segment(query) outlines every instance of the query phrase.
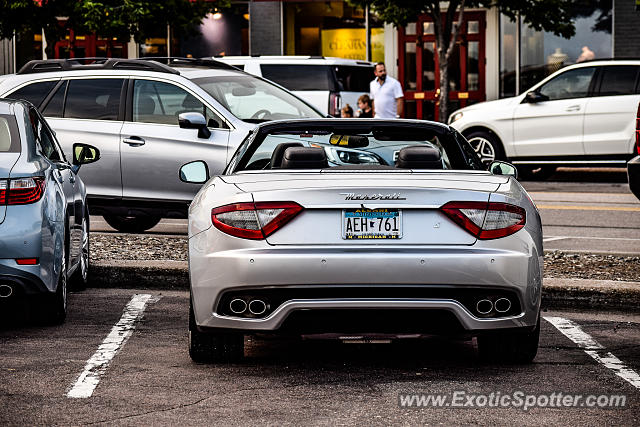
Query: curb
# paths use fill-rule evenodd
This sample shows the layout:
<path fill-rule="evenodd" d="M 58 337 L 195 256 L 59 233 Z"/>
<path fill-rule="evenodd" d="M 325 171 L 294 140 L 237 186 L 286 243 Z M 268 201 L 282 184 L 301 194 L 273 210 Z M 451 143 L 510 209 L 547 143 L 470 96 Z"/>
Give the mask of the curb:
<path fill-rule="evenodd" d="M 587 308 L 604 310 L 609 309 L 623 309 L 635 311 L 640 311 L 640 282 L 629 282 L 604 280 L 555 278 L 545 278 L 542 291 L 542 308 Z M 114 261 L 112 262 L 92 262 L 91 267 L 91 277 L 89 286 L 96 288 L 122 288 L 172 290 L 189 290 L 188 262 L 184 261 Z"/>

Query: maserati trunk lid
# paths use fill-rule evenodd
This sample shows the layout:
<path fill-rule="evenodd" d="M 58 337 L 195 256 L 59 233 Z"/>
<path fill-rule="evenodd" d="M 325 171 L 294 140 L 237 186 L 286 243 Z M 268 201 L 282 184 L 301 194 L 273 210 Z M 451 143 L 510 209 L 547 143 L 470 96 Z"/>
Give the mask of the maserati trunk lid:
<path fill-rule="evenodd" d="M 248 173 L 222 177 L 226 181 L 234 184 L 243 191 L 252 193 L 255 202 L 296 202 L 305 209 L 283 227 L 267 238 L 268 244 L 276 245 L 472 245 L 477 239 L 449 219 L 439 208 L 450 201 L 488 201 L 490 193 L 506 182 L 506 178 L 479 172 L 463 173 L 445 172 L 434 173 L 388 172 L 363 173 L 333 172 L 312 173 L 306 171 L 295 173 Z"/>

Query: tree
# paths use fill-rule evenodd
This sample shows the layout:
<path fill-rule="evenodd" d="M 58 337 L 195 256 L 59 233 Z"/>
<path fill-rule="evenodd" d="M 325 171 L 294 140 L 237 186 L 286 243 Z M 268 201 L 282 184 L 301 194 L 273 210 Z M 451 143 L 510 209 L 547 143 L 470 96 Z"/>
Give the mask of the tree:
<path fill-rule="evenodd" d="M 132 35 L 137 42 L 142 42 L 145 38 L 157 34 L 158 28 L 164 28 L 170 23 L 175 34 L 188 34 L 196 30 L 199 23 L 210 11 L 229 7 L 231 0 L 218 0 L 214 2 L 202 0 L 27 0 L 0 0 L 0 38 L 10 38 L 16 33 L 39 32 L 43 29 L 48 40 L 58 40 L 64 36 L 70 27 L 79 32 L 94 32 L 111 40 L 115 37 L 126 40 Z M 66 17 L 66 21 L 59 21 L 56 17 Z M 53 43 L 49 43 L 49 49 L 53 49 Z"/>
<path fill-rule="evenodd" d="M 189 34 L 193 32 L 204 17 L 214 9 L 228 8 L 231 0 L 219 0 L 215 2 L 206 2 L 202 0 L 167 0 L 163 1 L 151 0 L 85 0 L 78 3 L 77 8 L 82 19 L 83 26 L 90 31 L 110 38 L 114 37 L 127 39 L 132 35 L 137 42 L 142 42 L 151 35 L 157 34 L 158 29 L 170 24 L 175 34 Z"/>
<path fill-rule="evenodd" d="M 410 22 L 415 22 L 420 14 L 427 14 L 433 20 L 440 77 L 439 114 L 440 120 L 446 122 L 448 115 L 449 76 L 448 69 L 451 62 L 462 21 L 463 13 L 466 7 L 499 7 L 502 13 L 514 20 L 519 15 L 524 23 L 537 30 L 543 30 L 567 38 L 575 35 L 575 28 L 572 19 L 573 6 L 574 0 L 450 0 L 443 11 L 440 0 L 350 0 L 350 2 L 363 7 L 367 5 L 385 22 L 398 27 L 405 26 Z"/>

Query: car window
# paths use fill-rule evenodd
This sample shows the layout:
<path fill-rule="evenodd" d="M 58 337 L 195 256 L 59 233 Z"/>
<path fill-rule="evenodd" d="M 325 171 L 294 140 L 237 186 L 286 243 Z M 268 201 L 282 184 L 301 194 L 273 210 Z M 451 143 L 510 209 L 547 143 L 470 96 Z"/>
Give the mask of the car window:
<path fill-rule="evenodd" d="M 82 80 L 70 80 L 67 92 L 64 113 L 64 118 L 72 118 L 102 120 L 117 120 L 120 106 L 120 98 L 124 79 L 84 79 Z"/>
<path fill-rule="evenodd" d="M 362 125 L 362 129 L 353 128 L 346 133 L 334 131 L 335 125 L 310 124 L 305 130 L 293 129 L 289 130 L 281 129 L 269 132 L 259 131 L 255 137 L 246 139 L 233 156 L 226 173 L 243 171 L 277 169 L 281 168 L 284 151 L 292 147 L 304 147 L 322 149 L 325 153 L 327 161 L 325 168 L 345 167 L 350 168 L 392 168 L 397 166 L 400 151 L 407 147 L 425 147 L 437 150 L 439 155 L 431 160 L 431 164 L 419 168 L 434 169 L 484 169 L 479 161 L 467 161 L 465 153 L 460 145 L 460 141 L 451 133 L 439 128 L 431 129 L 415 129 L 383 127 L 374 127 Z M 477 157 L 474 151 L 470 151 L 473 158 Z"/>
<path fill-rule="evenodd" d="M 57 145 L 53 136 L 49 131 L 44 123 L 34 110 L 30 110 L 29 114 L 33 131 L 36 139 L 36 143 L 43 155 L 53 162 L 65 161 L 64 157 Z"/>
<path fill-rule="evenodd" d="M 41 110 L 43 115 L 47 117 L 58 118 L 63 117 L 64 109 L 64 101 L 67 85 L 68 82 L 64 82 L 56 91 L 49 101 L 43 107 Z"/>
<path fill-rule="evenodd" d="M 602 68 L 602 75 L 599 93 L 602 96 L 609 96 L 635 94 L 638 75 L 640 71 L 640 67 L 636 66 L 606 66 Z"/>
<path fill-rule="evenodd" d="M 370 89 L 370 83 L 374 78 L 373 68 L 364 66 L 344 66 L 340 65 L 335 67 L 336 75 L 341 90 L 346 91 L 364 93 L 369 93 Z"/>
<path fill-rule="evenodd" d="M 20 138 L 19 138 L 14 117 L 10 115 L 0 115 L 0 153 L 7 152 L 20 152 Z"/>
<path fill-rule="evenodd" d="M 543 95 L 547 96 L 551 101 L 556 100 L 577 98 L 586 97 L 588 94 L 589 86 L 595 70 L 594 66 L 569 70 L 554 78 L 542 86 L 538 91 Z"/>
<path fill-rule="evenodd" d="M 204 115 L 209 127 L 225 127 L 224 122 L 221 118 L 194 96 L 183 89 L 172 84 L 148 80 L 137 80 L 134 82 L 133 103 L 133 121 L 137 122 L 178 125 L 178 118 L 179 114 L 187 112 L 197 112 Z"/>
<path fill-rule="evenodd" d="M 46 81 L 42 82 L 38 82 L 30 84 L 19 89 L 8 95 L 9 98 L 25 100 L 30 102 L 38 108 L 42 102 L 57 83 L 57 81 Z"/>
<path fill-rule="evenodd" d="M 263 77 L 276 83 L 292 91 L 318 91 L 337 90 L 334 83 L 334 78 L 331 71 L 331 67 L 326 65 L 307 65 L 273 64 L 260 64 L 261 72 Z"/>
<path fill-rule="evenodd" d="M 261 122 L 270 120 L 304 118 L 319 118 L 324 117 L 306 103 L 289 92 L 269 82 L 247 75 L 227 76 L 197 78 L 192 81 L 197 84 L 214 98 L 218 102 L 240 120 L 251 122 Z"/>

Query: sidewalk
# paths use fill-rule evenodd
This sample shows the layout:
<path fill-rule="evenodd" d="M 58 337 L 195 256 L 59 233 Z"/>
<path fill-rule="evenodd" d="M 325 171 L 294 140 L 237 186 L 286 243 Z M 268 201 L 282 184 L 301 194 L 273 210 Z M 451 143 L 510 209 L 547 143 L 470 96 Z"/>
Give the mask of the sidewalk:
<path fill-rule="evenodd" d="M 543 283 L 542 308 L 564 308 L 622 309 L 640 311 L 640 282 L 585 279 L 545 278 Z M 188 265 L 187 261 L 116 261 L 104 262 L 99 263 L 93 262 L 91 266 L 90 287 L 101 288 L 140 288 L 173 290 L 185 290 L 189 289 Z"/>

